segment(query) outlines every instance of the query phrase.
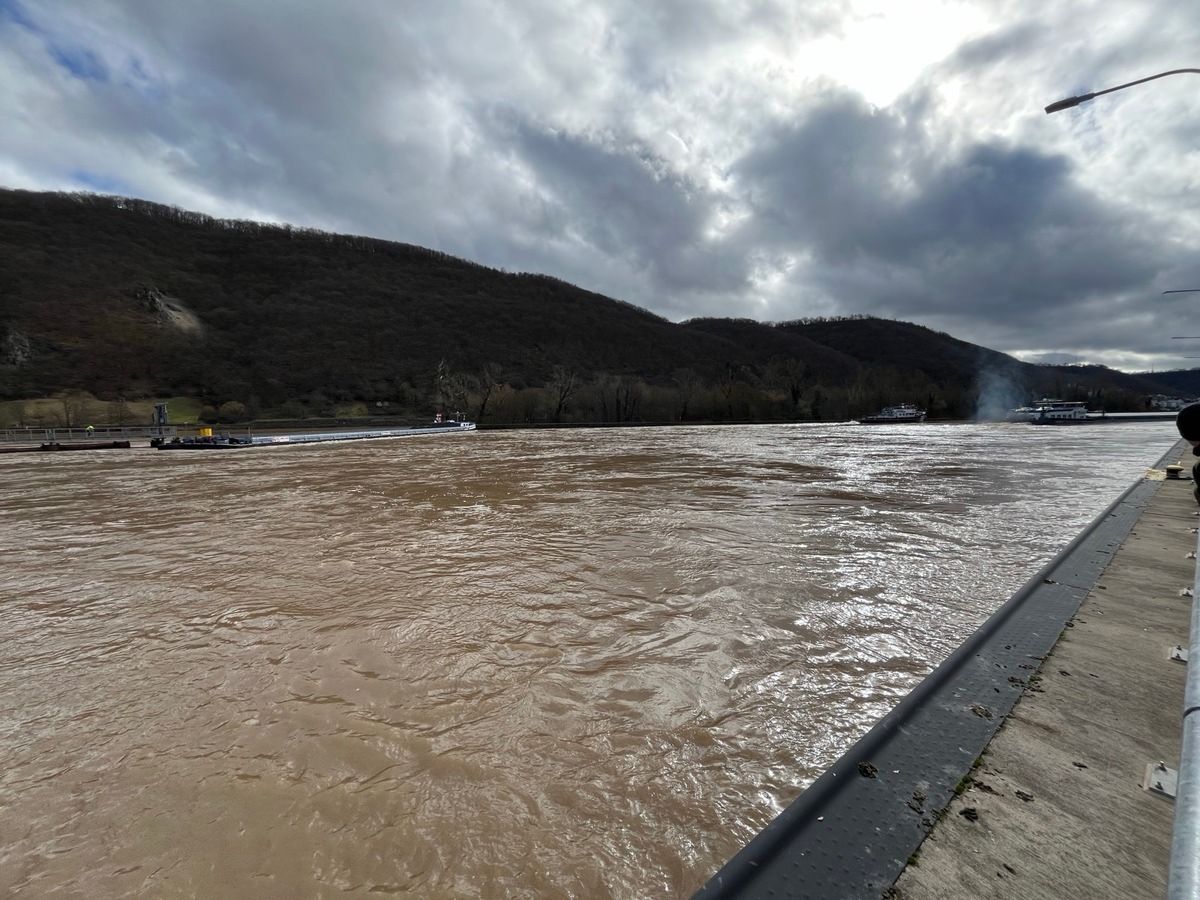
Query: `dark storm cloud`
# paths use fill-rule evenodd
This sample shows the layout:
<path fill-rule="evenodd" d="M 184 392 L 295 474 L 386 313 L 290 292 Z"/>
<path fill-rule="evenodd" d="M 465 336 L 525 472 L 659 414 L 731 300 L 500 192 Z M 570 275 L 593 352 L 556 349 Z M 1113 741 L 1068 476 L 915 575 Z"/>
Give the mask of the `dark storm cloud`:
<path fill-rule="evenodd" d="M 817 2 L 457 0 L 425 5 L 363 0 L 350 4 L 93 0 L 87 4 L 0 0 L 0 184 L 33 188 L 115 190 L 216 215 L 261 218 L 422 244 L 508 270 L 544 272 L 673 317 L 724 315 L 779 320 L 814 314 L 872 313 L 916 321 L 1004 351 L 1041 351 L 1047 326 L 1069 334 L 1082 355 L 1160 354 L 1162 327 L 1144 321 L 1145 296 L 1200 278 L 1194 259 L 1200 182 L 1187 173 L 1197 127 L 1192 93 L 1165 85 L 1127 105 L 1124 97 L 1047 121 L 1041 106 L 1065 94 L 1138 75 L 1196 42 L 1200 26 L 1185 6 L 1155 0 L 1110 17 L 1089 1 L 973 0 L 890 5 L 877 0 Z M 876 58 L 861 52 L 881 16 L 911 16 L 907 38 L 885 34 Z M 944 19 L 963 33 L 938 36 Z"/>
<path fill-rule="evenodd" d="M 1001 142 L 967 144 L 953 154 L 925 139 L 925 122 L 869 107 L 853 95 L 831 96 L 793 127 L 775 130 L 734 169 L 753 207 L 754 242 L 817 257 L 796 277 L 793 296 L 803 298 L 814 292 L 840 299 L 843 310 L 921 321 L 950 321 L 999 334 L 1016 321 L 1069 322 L 1100 293 L 1116 297 L 1147 283 L 1168 261 L 1164 248 L 1138 231 L 1125 211 L 1076 186 L 1073 164 L 1063 156 Z M 772 310 L 787 318 L 787 296 Z"/>
<path fill-rule="evenodd" d="M 761 136 L 755 147 L 732 169 L 756 218 L 755 239 L 782 246 L 803 244 L 816 249 L 823 258 L 834 261 L 854 258 L 880 214 L 901 202 L 892 181 L 903 162 L 898 158 L 904 125 L 895 115 L 873 109 L 855 95 L 837 94 L 810 111 L 804 120 L 795 126 L 779 127 Z"/>

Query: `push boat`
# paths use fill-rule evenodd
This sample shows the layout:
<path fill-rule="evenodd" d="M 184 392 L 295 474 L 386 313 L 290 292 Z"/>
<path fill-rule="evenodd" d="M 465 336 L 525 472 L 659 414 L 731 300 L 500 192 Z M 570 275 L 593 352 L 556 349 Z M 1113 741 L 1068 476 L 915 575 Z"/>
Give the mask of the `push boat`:
<path fill-rule="evenodd" d="M 919 423 L 924 421 L 926 417 L 926 411 L 911 404 L 902 404 L 883 408 L 877 415 L 863 417 L 857 420 L 861 424 L 892 424 Z"/>
<path fill-rule="evenodd" d="M 207 434 L 192 438 L 175 438 L 169 441 L 162 441 L 155 444 L 159 450 L 218 450 L 371 439 L 461 433 L 477 430 L 475 423 L 467 421 L 443 421 L 439 419 L 431 423 L 402 428 L 361 431 L 318 432 L 277 435 L 247 435 L 239 437 L 226 434 L 216 435 Z"/>
<path fill-rule="evenodd" d="M 1088 410 L 1085 402 L 1073 401 L 1065 401 L 1060 399 L 1042 398 L 1031 405 L 1012 410 L 1005 416 L 1008 422 L 1027 422 L 1033 424 L 1074 424 L 1088 421 Z"/>

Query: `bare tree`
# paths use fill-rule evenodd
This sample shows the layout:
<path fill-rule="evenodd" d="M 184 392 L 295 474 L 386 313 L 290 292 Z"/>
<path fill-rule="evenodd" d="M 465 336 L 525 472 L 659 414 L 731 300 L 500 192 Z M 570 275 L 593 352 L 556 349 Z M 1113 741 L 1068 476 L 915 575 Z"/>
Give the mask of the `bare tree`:
<path fill-rule="evenodd" d="M 700 376 L 693 370 L 689 368 L 677 369 L 673 377 L 679 402 L 679 413 L 678 418 L 682 421 L 686 421 L 693 408 L 694 403 L 703 386 L 703 382 Z"/>
<path fill-rule="evenodd" d="M 806 368 L 801 361 L 793 357 L 775 357 L 769 363 L 767 369 L 767 383 L 772 387 L 781 389 L 786 391 L 790 400 L 790 411 L 793 416 L 798 412 L 804 392 L 806 377 Z"/>
<path fill-rule="evenodd" d="M 129 407 L 123 396 L 108 404 L 108 414 L 111 421 L 119 426 L 123 426 L 129 421 L 130 415 Z"/>
<path fill-rule="evenodd" d="M 640 416 L 641 404 L 645 394 L 645 384 L 639 379 L 632 376 L 617 376 L 609 374 L 598 376 L 595 383 L 595 389 L 603 421 L 630 422 L 634 421 Z"/>
<path fill-rule="evenodd" d="M 242 402 L 230 400 L 220 405 L 218 412 L 219 421 L 230 423 L 242 421 L 246 420 L 247 408 Z"/>
<path fill-rule="evenodd" d="M 62 410 L 63 426 L 68 427 L 76 427 L 82 422 L 87 402 L 86 396 L 78 392 L 72 392 L 63 396 L 60 400 Z"/>
<path fill-rule="evenodd" d="M 561 366 L 554 366 L 552 376 L 548 385 L 553 393 L 555 404 L 552 420 L 557 423 L 561 421 L 562 412 L 569 398 L 574 394 L 578 387 L 578 375 L 574 369 Z"/>
<path fill-rule="evenodd" d="M 500 366 L 495 363 L 487 363 L 483 367 L 476 381 L 476 386 L 479 402 L 475 416 L 474 421 L 478 422 L 483 420 L 489 401 L 498 385 L 501 372 Z"/>

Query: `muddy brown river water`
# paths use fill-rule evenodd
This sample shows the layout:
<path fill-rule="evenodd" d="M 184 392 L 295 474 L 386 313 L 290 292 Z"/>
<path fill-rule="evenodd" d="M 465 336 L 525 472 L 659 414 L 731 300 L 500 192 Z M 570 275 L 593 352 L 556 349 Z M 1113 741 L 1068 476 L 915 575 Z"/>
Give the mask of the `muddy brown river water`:
<path fill-rule="evenodd" d="M 290 898 L 329 897 L 686 898 L 1175 442 L 1170 421 L 1055 428 L 1009 425 L 715 427 L 504 432 L 200 453 L 137 450 L 0 456 L 0 895 L 17 897 Z"/>

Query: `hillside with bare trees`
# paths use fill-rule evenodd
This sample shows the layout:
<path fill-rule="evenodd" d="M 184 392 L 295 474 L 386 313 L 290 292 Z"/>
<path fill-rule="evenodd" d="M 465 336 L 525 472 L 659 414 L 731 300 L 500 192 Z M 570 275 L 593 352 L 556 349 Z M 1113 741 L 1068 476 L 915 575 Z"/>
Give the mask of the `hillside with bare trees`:
<path fill-rule="evenodd" d="M 363 413 L 424 419 L 433 409 L 460 411 L 485 423 L 843 420 L 893 402 L 919 402 L 936 418 L 970 418 L 984 395 L 998 392 L 1014 404 L 1049 393 L 1114 411 L 1144 408 L 1147 394 L 1165 390 L 1158 381 L 1101 368 L 1034 366 L 910 323 L 863 317 L 767 324 L 738 319 L 703 319 L 679 323 L 545 275 L 499 271 L 415 245 L 209 216 L 132 198 L 0 190 L 0 401 L 84 393 L 107 403 L 177 395 L 197 399 L 209 418 L 329 417 Z"/>

